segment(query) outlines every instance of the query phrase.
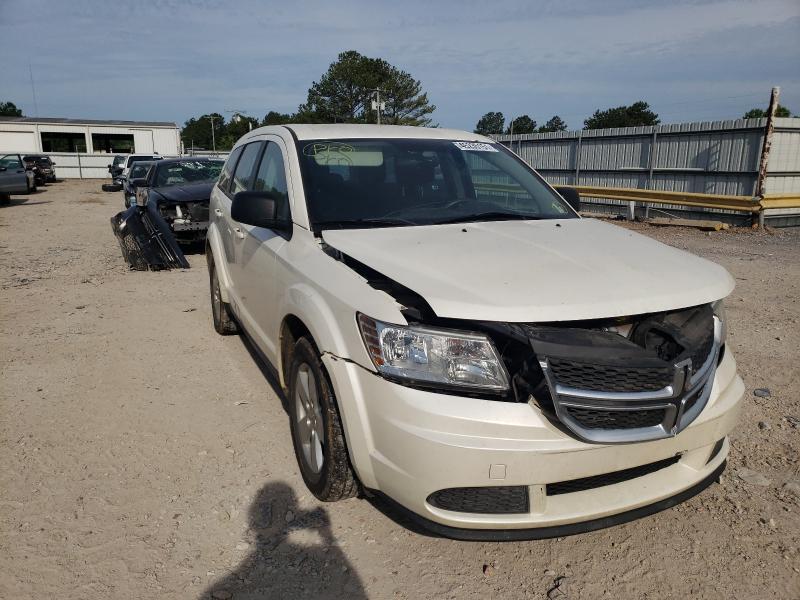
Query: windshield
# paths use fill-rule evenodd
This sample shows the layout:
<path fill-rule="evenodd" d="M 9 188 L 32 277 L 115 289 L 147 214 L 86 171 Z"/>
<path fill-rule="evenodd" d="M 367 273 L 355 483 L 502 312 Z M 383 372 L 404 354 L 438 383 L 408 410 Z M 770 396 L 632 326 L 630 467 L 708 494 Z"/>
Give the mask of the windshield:
<path fill-rule="evenodd" d="M 420 139 L 303 140 L 297 143 L 312 229 L 420 225 L 494 220 L 571 218 L 576 215 L 560 197 L 548 188 L 544 181 L 500 144 Z"/>
<path fill-rule="evenodd" d="M 113 164 L 114 166 L 118 166 L 125 162 L 126 156 L 122 155 L 118 155 L 114 157 Z"/>
<path fill-rule="evenodd" d="M 146 177 L 148 171 L 153 162 L 135 162 L 132 166 L 130 179 L 133 179 Z"/>
<path fill-rule="evenodd" d="M 217 180 L 222 169 L 224 161 L 183 160 L 185 161 L 163 164 L 159 165 L 155 175 L 154 187 L 163 187 L 190 183 L 213 182 Z"/>

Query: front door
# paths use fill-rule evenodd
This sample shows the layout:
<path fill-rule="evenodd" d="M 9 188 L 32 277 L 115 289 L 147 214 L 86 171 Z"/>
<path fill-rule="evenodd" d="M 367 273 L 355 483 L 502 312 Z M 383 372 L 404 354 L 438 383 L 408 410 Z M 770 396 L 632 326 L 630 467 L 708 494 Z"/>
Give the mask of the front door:
<path fill-rule="evenodd" d="M 5 193 L 23 193 L 27 191 L 27 174 L 23 163 L 19 155 L 14 154 L 0 156 L 0 192 Z"/>

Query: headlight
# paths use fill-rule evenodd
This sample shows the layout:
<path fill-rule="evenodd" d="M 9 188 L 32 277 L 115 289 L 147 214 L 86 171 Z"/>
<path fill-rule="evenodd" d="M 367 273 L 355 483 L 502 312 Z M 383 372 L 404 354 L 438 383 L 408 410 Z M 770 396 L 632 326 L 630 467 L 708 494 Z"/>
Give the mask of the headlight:
<path fill-rule="evenodd" d="M 491 341 L 484 334 L 413 326 L 409 327 L 384 323 L 359 314 L 358 321 L 362 337 L 375 367 L 382 375 L 424 383 L 430 383 L 463 388 L 476 388 L 485 390 L 502 391 L 508 389 L 508 378 L 502 362 Z"/>
<path fill-rule="evenodd" d="M 727 320 L 723 300 L 721 299 L 711 304 L 714 314 L 719 320 L 721 324 L 721 328 L 720 343 L 722 345 L 726 342 L 727 334 Z"/>

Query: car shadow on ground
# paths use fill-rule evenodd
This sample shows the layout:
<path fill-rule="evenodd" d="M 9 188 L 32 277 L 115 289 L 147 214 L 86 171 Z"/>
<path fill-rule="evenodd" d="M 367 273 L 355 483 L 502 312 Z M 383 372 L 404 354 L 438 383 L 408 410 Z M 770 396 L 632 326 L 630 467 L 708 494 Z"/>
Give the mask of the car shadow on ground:
<path fill-rule="evenodd" d="M 205 239 L 189 243 L 180 243 L 180 247 L 184 254 L 185 255 L 197 255 L 205 253 Z"/>
<path fill-rule="evenodd" d="M 299 508 L 294 492 L 289 485 L 282 482 L 265 484 L 259 491 L 249 509 L 249 553 L 233 571 L 210 585 L 197 600 L 269 600 L 302 598 L 331 599 L 347 598 L 354 600 L 367 598 L 362 582 L 341 550 L 332 533 L 327 511 L 321 508 L 305 511 Z"/>
<path fill-rule="evenodd" d="M 45 200 L 29 201 L 28 198 L 11 198 L 10 200 L 0 201 L 0 207 L 21 206 L 31 206 L 35 205 L 52 203 L 52 200 Z"/>

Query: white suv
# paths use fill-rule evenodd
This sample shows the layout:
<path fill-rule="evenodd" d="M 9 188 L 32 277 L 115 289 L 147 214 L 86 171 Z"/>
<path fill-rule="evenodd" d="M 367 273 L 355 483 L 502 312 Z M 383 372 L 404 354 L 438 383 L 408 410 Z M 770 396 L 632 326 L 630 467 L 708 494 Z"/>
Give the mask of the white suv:
<path fill-rule="evenodd" d="M 254 129 L 233 148 L 212 195 L 207 247 L 214 326 L 223 335 L 243 330 L 276 371 L 287 397 L 294 445 L 302 477 L 316 498 L 328 501 L 364 494 L 384 496 L 427 528 L 452 537 L 517 539 L 561 535 L 600 528 L 667 508 L 708 486 L 724 468 L 744 388 L 726 344 L 723 302 L 735 283 L 722 267 L 611 224 L 578 217 L 574 194 L 556 192 L 535 171 L 501 145 L 476 134 L 444 129 L 361 125 L 289 125 Z"/>

